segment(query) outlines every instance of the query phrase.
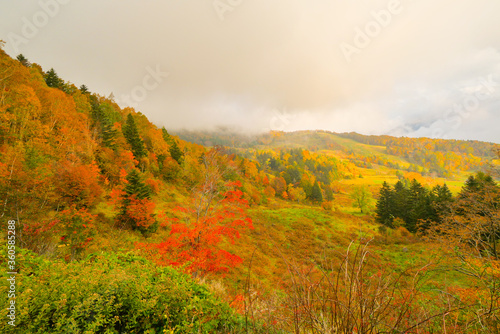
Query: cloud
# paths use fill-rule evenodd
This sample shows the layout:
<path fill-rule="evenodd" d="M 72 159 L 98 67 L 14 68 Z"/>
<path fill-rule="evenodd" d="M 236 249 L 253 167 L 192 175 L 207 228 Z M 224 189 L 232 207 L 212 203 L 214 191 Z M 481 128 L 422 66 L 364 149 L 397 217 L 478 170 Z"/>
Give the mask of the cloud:
<path fill-rule="evenodd" d="M 309 1 L 283 0 L 221 1 L 231 7 L 222 13 L 214 8 L 215 1 L 106 1 L 68 1 L 29 42 L 19 46 L 20 52 L 47 69 L 53 66 L 62 77 L 77 84 L 86 84 L 92 90 L 105 95 L 113 92 L 116 97 L 130 95 L 142 87 L 149 68 L 159 68 L 170 75 L 136 102 L 138 109 L 157 123 L 172 128 L 202 128 L 233 124 L 254 131 L 273 127 L 277 109 L 295 115 L 284 127 L 292 129 L 321 128 L 336 131 L 358 131 L 368 133 L 386 133 L 396 128 L 407 129 L 401 134 L 412 135 L 421 133 L 439 120 L 436 116 L 463 99 L 462 89 L 474 89 L 464 83 L 489 75 L 500 75 L 500 31 L 496 29 L 500 4 L 497 0 L 468 1 L 464 0 L 362 0 L 358 1 L 324 0 Z M 25 17 L 28 21 L 41 9 L 39 1 L 24 1 L 22 6 L 19 2 L 1 2 L 0 9 L 3 24 L 0 28 L 0 37 L 8 42 L 6 49 L 9 53 L 9 33 L 21 34 Z M 496 116 L 493 100 L 483 100 L 481 106 L 489 127 Z M 355 47 L 358 51 L 347 60 L 341 48 L 342 43 Z M 474 126 L 466 135 L 477 138 L 484 136 L 484 129 Z M 368 38 L 367 46 L 356 43 L 360 31 Z M 447 132 L 450 136 L 461 136 L 462 126 Z M 500 141 L 500 135 L 493 135 L 490 140 Z"/>

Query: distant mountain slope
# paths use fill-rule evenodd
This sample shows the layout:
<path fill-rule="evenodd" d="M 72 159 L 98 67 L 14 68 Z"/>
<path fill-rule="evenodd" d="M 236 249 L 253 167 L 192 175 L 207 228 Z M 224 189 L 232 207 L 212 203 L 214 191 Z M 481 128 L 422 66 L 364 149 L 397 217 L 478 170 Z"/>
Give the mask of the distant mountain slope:
<path fill-rule="evenodd" d="M 248 136 L 227 131 L 206 132 L 183 131 L 177 132 L 180 138 L 206 146 L 219 145 L 242 149 L 254 149 L 261 150 L 267 148 L 279 149 L 292 148 L 303 148 L 314 152 L 321 151 L 332 151 L 339 157 L 348 159 L 359 167 L 369 168 L 374 164 L 381 165 L 400 170 L 414 171 L 430 175 L 450 177 L 457 171 L 475 171 L 485 166 L 493 160 L 496 144 L 487 142 L 422 138 L 393 137 L 385 135 L 377 136 L 369 136 L 356 133 L 338 133 L 323 131 L 274 132 L 258 135 Z"/>

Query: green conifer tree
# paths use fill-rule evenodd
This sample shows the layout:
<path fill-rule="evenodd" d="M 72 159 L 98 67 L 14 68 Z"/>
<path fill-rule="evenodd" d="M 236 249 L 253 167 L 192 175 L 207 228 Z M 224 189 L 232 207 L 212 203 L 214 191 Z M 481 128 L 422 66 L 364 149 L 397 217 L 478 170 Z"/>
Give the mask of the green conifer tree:
<path fill-rule="evenodd" d="M 164 140 L 170 145 L 169 150 L 169 152 L 172 158 L 173 158 L 180 166 L 182 162 L 184 157 L 184 153 L 180 150 L 176 141 L 168 132 L 163 126 L 162 131 L 162 135 Z"/>
<path fill-rule="evenodd" d="M 23 54 L 19 54 L 17 57 L 17 59 L 22 65 L 26 67 L 30 67 L 31 65 L 31 64 L 28 60 Z"/>
<path fill-rule="evenodd" d="M 164 138 L 165 142 L 170 143 L 171 139 L 172 139 L 170 135 L 166 129 L 164 128 L 166 127 L 162 127 L 162 132 L 163 140 Z"/>
<path fill-rule="evenodd" d="M 60 78 L 59 77 L 53 68 L 52 68 L 45 74 L 44 78 L 46 83 L 49 87 L 56 88 L 62 88 L 64 83 L 62 79 Z"/>
<path fill-rule="evenodd" d="M 85 94 L 89 93 L 88 87 L 86 85 L 82 84 L 79 89 L 81 92 L 81 93 Z"/>
<path fill-rule="evenodd" d="M 393 228 L 393 221 L 394 217 L 393 215 L 394 207 L 394 203 L 393 192 L 391 188 L 385 180 L 379 193 L 379 197 L 376 206 L 376 219 L 379 223 L 388 227 Z"/>
<path fill-rule="evenodd" d="M 117 150 L 117 146 L 115 141 L 117 136 L 118 136 L 118 132 L 117 130 L 113 128 L 113 124 L 106 116 L 102 122 L 102 142 L 103 146 L 110 148 L 113 150 Z"/>
<path fill-rule="evenodd" d="M 407 222 L 409 219 L 409 195 L 407 186 L 400 180 L 394 185 L 393 198 L 393 206 L 392 213 L 394 218 L 398 217 L 402 219 L 403 221 Z"/>
<path fill-rule="evenodd" d="M 169 152 L 172 158 L 178 162 L 179 166 L 182 162 L 184 155 L 183 153 L 178 146 L 175 140 L 172 140 L 172 144 L 170 145 Z"/>
<path fill-rule="evenodd" d="M 438 185 L 434 186 L 428 195 L 429 201 L 429 213 L 428 218 L 426 223 L 420 225 L 420 231 L 424 232 L 433 224 L 438 224 L 442 223 L 442 216 L 449 210 L 449 206 L 453 200 L 453 196 L 446 183 L 442 185 L 444 186 Z"/>
<path fill-rule="evenodd" d="M 125 137 L 131 148 L 135 158 L 139 159 L 142 157 L 146 156 L 146 152 L 145 147 L 143 141 L 140 136 L 135 122 L 132 114 L 128 114 L 127 118 L 126 123 L 123 129 L 123 133 Z"/>
<path fill-rule="evenodd" d="M 125 193 L 122 198 L 122 202 L 120 212 L 117 218 L 117 220 L 126 226 L 128 226 L 134 229 L 139 229 L 143 234 L 147 234 L 155 231 L 157 227 L 156 223 L 148 228 L 144 228 L 139 226 L 135 220 L 127 214 L 127 209 L 131 203 L 132 197 L 138 200 L 149 199 L 151 198 L 151 193 L 150 189 L 142 180 L 141 174 L 137 169 L 133 169 L 127 176 L 126 179 L 128 182 L 124 189 Z"/>
<path fill-rule="evenodd" d="M 408 208 L 409 210 L 406 222 L 406 228 L 411 232 L 415 232 L 419 229 L 417 224 L 420 220 L 424 221 L 430 218 L 432 214 L 431 210 L 430 199 L 428 192 L 419 182 L 413 179 L 410 185 L 408 192 Z"/>
<path fill-rule="evenodd" d="M 316 181 L 312 187 L 311 198 L 312 201 L 321 203 L 323 200 L 322 192 L 318 182 Z"/>
<path fill-rule="evenodd" d="M 133 169 L 127 176 L 126 178 L 128 182 L 124 190 L 126 194 L 126 198 L 130 198 L 133 194 L 138 199 L 146 199 L 144 198 L 150 199 L 151 193 L 149 187 L 142 181 L 140 173 L 137 169 Z"/>

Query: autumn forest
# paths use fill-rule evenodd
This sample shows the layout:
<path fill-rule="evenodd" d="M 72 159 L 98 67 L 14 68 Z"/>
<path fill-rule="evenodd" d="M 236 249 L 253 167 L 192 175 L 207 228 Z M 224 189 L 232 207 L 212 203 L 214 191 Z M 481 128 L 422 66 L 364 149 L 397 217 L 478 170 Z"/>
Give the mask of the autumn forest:
<path fill-rule="evenodd" d="M 3 320 L 0 324 L 1 333 L 500 333 L 500 146 L 490 142 L 365 135 L 324 131 L 271 132 L 248 135 L 225 129 L 217 131 L 181 131 L 154 124 L 138 110 L 120 107 L 112 97 L 101 96 L 85 85 L 78 86 L 57 75 L 57 69 L 47 69 L 22 55 L 12 58 L 0 49 L 0 199 L 2 245 L 15 245 L 16 297 L 15 328 Z M 12 259 L 7 247 L 2 247 L 1 319 L 8 319 L 9 274 L 3 269 Z M 15 222 L 15 238 L 7 233 L 9 221 Z"/>

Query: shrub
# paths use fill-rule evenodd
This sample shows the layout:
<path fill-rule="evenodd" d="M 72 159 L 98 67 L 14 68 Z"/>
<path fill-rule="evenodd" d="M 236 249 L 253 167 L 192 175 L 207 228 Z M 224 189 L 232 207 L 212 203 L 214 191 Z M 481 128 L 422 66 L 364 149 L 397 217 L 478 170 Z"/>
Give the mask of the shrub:
<path fill-rule="evenodd" d="M 327 211 L 332 211 L 333 207 L 333 202 L 329 201 L 324 201 L 321 205 L 322 208 Z"/>
<path fill-rule="evenodd" d="M 5 333 L 155 333 L 173 332 L 178 333 L 220 333 L 237 331 L 243 324 L 240 317 L 226 304 L 215 298 L 206 287 L 197 284 L 188 276 L 168 267 L 158 267 L 142 258 L 128 254 L 124 255 L 106 254 L 89 257 L 85 261 L 68 263 L 46 261 L 28 251 L 22 250 L 18 255 L 18 259 L 22 266 L 17 277 L 16 310 L 15 328 L 3 321 L 0 325 L 0 332 Z M 4 303 L 0 311 L 0 318 L 7 319 L 7 308 Z M 7 295 L 6 285 L 1 285 L 0 293 Z"/>

